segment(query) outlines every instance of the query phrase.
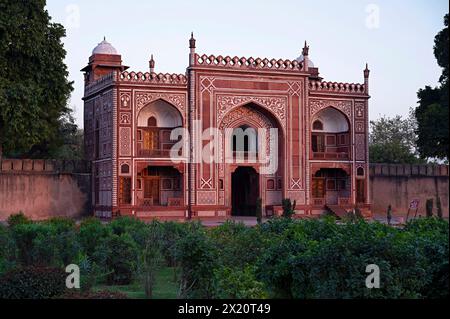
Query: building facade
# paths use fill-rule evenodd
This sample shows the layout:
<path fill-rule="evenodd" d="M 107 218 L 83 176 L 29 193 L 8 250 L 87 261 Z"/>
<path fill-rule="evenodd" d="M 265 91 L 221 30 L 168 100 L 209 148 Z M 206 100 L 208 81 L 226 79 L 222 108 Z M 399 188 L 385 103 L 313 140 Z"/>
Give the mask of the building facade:
<path fill-rule="evenodd" d="M 196 218 L 227 218 L 231 216 L 252 216 L 260 206 L 265 216 L 281 214 L 282 200 L 287 198 L 295 202 L 295 216 L 318 215 L 328 208 L 332 210 L 360 208 L 364 212 L 370 213 L 368 154 L 368 127 L 369 71 L 366 65 L 363 84 L 327 82 L 320 77 L 318 68 L 309 60 L 309 48 L 306 43 L 299 58 L 293 60 L 228 57 L 198 54 L 195 50 L 195 40 L 192 36 L 189 42 L 189 63 L 185 74 L 171 74 L 155 73 L 155 61 L 151 57 L 148 72 L 129 72 L 115 49 L 105 40 L 94 49 L 87 65 L 83 70 L 85 77 L 84 109 L 85 155 L 92 163 L 92 201 L 95 215 L 102 217 L 121 215 L 132 215 L 141 218 L 177 219 Z"/>

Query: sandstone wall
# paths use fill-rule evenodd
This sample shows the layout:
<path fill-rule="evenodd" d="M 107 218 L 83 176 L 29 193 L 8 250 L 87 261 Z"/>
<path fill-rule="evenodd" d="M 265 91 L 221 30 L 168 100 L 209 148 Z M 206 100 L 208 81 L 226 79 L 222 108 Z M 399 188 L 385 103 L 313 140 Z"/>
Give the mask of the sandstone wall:
<path fill-rule="evenodd" d="M 21 211 L 33 219 L 43 219 L 55 216 L 64 216 L 78 218 L 91 213 L 91 185 L 89 169 L 89 163 L 82 161 L 31 160 L 19 160 L 3 159 L 0 164 L 0 220 L 4 220 L 11 214 Z"/>
<path fill-rule="evenodd" d="M 419 204 L 418 215 L 425 216 L 425 201 L 431 197 L 434 201 L 434 210 L 436 210 L 436 198 L 440 197 L 442 207 L 444 215 L 448 217 L 449 213 L 449 167 L 446 165 L 414 165 L 402 164 L 398 165 L 388 164 L 370 164 L 370 193 L 372 205 L 372 212 L 377 215 L 385 215 L 388 205 L 391 204 L 395 215 L 400 216 L 406 216 L 410 201 L 413 199 L 419 199 Z"/>

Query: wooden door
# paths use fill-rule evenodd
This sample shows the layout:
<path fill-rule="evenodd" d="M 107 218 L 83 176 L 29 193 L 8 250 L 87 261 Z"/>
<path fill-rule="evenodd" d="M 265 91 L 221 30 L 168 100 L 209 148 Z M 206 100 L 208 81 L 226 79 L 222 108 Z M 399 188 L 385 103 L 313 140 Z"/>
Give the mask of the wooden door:
<path fill-rule="evenodd" d="M 314 178 L 313 181 L 312 186 L 313 198 L 324 198 L 325 196 L 325 179 L 323 178 Z"/>
<path fill-rule="evenodd" d="M 155 205 L 159 205 L 160 185 L 160 181 L 159 177 L 149 177 L 144 179 L 144 199 L 147 199 L 152 198 L 153 200 L 153 204 Z"/>

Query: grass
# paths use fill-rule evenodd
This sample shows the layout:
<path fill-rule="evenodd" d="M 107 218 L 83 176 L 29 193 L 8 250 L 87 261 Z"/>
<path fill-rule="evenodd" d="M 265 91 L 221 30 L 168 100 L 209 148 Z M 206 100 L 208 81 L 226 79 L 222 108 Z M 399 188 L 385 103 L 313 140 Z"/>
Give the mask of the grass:
<path fill-rule="evenodd" d="M 153 293 L 153 299 L 176 299 L 177 296 L 178 286 L 177 282 L 174 282 L 174 268 L 170 267 L 164 267 L 156 274 L 156 282 Z M 106 286 L 108 285 L 101 285 L 93 287 L 93 290 L 97 291 L 102 290 L 106 290 L 124 293 L 131 299 L 144 299 L 146 298 L 143 286 L 140 282 L 136 282 L 129 285 L 119 286 L 121 285 Z"/>

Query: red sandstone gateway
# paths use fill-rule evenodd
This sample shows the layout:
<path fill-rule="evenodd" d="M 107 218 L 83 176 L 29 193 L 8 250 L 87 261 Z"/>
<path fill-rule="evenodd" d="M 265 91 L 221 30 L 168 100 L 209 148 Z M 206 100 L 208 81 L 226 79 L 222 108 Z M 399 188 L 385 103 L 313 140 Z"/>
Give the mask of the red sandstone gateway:
<path fill-rule="evenodd" d="M 365 212 L 370 212 L 368 164 L 368 67 L 364 71 L 364 84 L 324 82 L 308 56 L 309 47 L 305 44 L 301 56 L 294 60 L 244 58 L 200 55 L 195 52 L 195 39 L 191 36 L 189 62 L 186 75 L 154 73 L 155 61 L 150 59 L 150 72 L 143 73 L 127 72 L 117 51 L 105 40 L 94 49 L 85 69 L 84 120 L 86 157 L 92 161 L 93 201 L 96 216 L 132 215 L 141 218 L 181 219 L 190 218 L 223 218 L 255 215 L 258 197 L 262 201 L 263 215 L 280 215 L 282 198 L 296 200 L 296 217 L 320 214 L 327 208 L 337 212 L 358 207 Z M 223 145 L 216 151 L 217 161 L 196 161 L 195 155 L 210 147 L 204 133 L 213 128 L 220 132 L 217 144 Z M 270 156 L 276 164 L 274 170 L 266 171 L 264 163 L 252 159 Z M 170 152 L 177 143 L 184 143 L 185 150 L 175 162 Z M 171 139 L 172 129 L 185 129 L 188 134 L 184 141 Z M 238 143 L 234 131 L 240 129 L 244 131 L 243 143 Z M 262 135 L 258 132 L 277 132 Z"/>

